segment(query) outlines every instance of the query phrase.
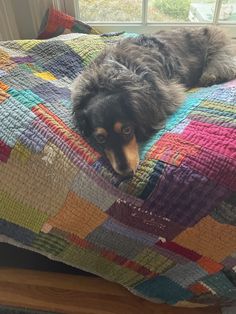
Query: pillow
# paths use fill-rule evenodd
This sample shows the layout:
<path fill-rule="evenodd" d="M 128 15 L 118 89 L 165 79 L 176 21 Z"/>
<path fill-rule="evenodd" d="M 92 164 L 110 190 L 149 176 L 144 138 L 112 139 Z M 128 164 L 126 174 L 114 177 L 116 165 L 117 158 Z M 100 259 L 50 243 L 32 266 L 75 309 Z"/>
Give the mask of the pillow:
<path fill-rule="evenodd" d="M 38 39 L 46 39 L 67 33 L 79 33 L 94 34 L 98 34 L 98 33 L 94 28 L 87 24 L 75 19 L 75 18 L 69 15 L 57 10 L 52 7 L 50 7 L 47 11 L 42 21 L 39 32 L 38 37 Z"/>

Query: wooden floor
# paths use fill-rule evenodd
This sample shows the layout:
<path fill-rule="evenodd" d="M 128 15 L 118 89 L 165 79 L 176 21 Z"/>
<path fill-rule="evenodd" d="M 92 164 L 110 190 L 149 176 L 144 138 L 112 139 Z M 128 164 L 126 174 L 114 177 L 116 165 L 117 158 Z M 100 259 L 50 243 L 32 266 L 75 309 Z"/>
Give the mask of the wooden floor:
<path fill-rule="evenodd" d="M 117 284 L 111 283 L 99 278 L 87 277 L 63 274 L 34 271 L 10 268 L 0 268 L 0 304 L 21 307 L 51 311 L 68 314 L 72 313 L 85 314 L 220 314 L 220 310 L 213 308 L 192 309 L 174 308 L 168 306 L 155 304 L 135 296 L 122 287 Z"/>

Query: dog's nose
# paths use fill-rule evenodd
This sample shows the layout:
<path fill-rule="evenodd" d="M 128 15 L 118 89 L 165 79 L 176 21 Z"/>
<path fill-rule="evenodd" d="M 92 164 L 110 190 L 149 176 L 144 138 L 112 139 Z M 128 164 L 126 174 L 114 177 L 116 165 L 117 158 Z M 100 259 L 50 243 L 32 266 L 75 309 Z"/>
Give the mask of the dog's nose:
<path fill-rule="evenodd" d="M 119 171 L 118 173 L 124 177 L 128 178 L 133 177 L 134 173 L 134 171 L 133 170 L 128 168 L 129 169 L 122 170 L 124 169 L 120 170 Z"/>
<path fill-rule="evenodd" d="M 125 177 L 129 178 L 133 177 L 134 173 L 134 171 L 132 170 L 128 170 L 125 175 Z"/>

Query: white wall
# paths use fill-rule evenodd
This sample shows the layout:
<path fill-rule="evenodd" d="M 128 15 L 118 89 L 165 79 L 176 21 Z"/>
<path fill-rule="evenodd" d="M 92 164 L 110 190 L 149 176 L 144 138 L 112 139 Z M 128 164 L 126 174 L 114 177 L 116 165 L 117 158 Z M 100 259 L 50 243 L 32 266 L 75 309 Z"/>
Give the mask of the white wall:
<path fill-rule="evenodd" d="M 17 26 L 18 26 L 19 38 L 26 38 L 24 39 L 32 38 L 36 38 L 37 36 L 38 30 L 43 17 L 47 9 L 50 5 L 50 0 L 10 0 L 12 4 L 14 15 L 15 13 L 15 18 Z"/>
<path fill-rule="evenodd" d="M 43 17 L 50 5 L 54 5 L 55 8 L 63 10 L 64 6 L 64 0 L 0 0 L 0 40 L 26 39 L 36 38 L 38 33 L 41 22 Z"/>
<path fill-rule="evenodd" d="M 6 40 L 10 39 L 19 38 L 18 28 L 17 27 L 15 19 L 15 16 L 11 0 L 0 0 L 0 36 L 1 40 Z"/>

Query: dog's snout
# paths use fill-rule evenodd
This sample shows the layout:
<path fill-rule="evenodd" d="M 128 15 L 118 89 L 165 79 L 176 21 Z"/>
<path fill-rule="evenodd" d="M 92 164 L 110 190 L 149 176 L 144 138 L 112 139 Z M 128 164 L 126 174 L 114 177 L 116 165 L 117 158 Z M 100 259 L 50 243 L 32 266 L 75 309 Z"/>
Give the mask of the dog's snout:
<path fill-rule="evenodd" d="M 118 149 L 114 150 L 105 150 L 106 155 L 110 162 L 114 170 L 119 174 L 124 177 L 130 177 L 134 176 L 138 166 L 139 160 L 138 150 L 138 146 L 135 137 L 129 143 Z"/>
<path fill-rule="evenodd" d="M 129 177 L 133 177 L 134 176 L 134 172 L 131 168 L 129 171 L 128 170 L 125 176 L 129 178 Z"/>
<path fill-rule="evenodd" d="M 133 170 L 129 168 L 125 168 L 125 169 L 122 167 L 118 167 L 118 169 L 116 171 L 121 175 L 128 178 L 133 176 L 134 175 L 134 171 Z"/>

